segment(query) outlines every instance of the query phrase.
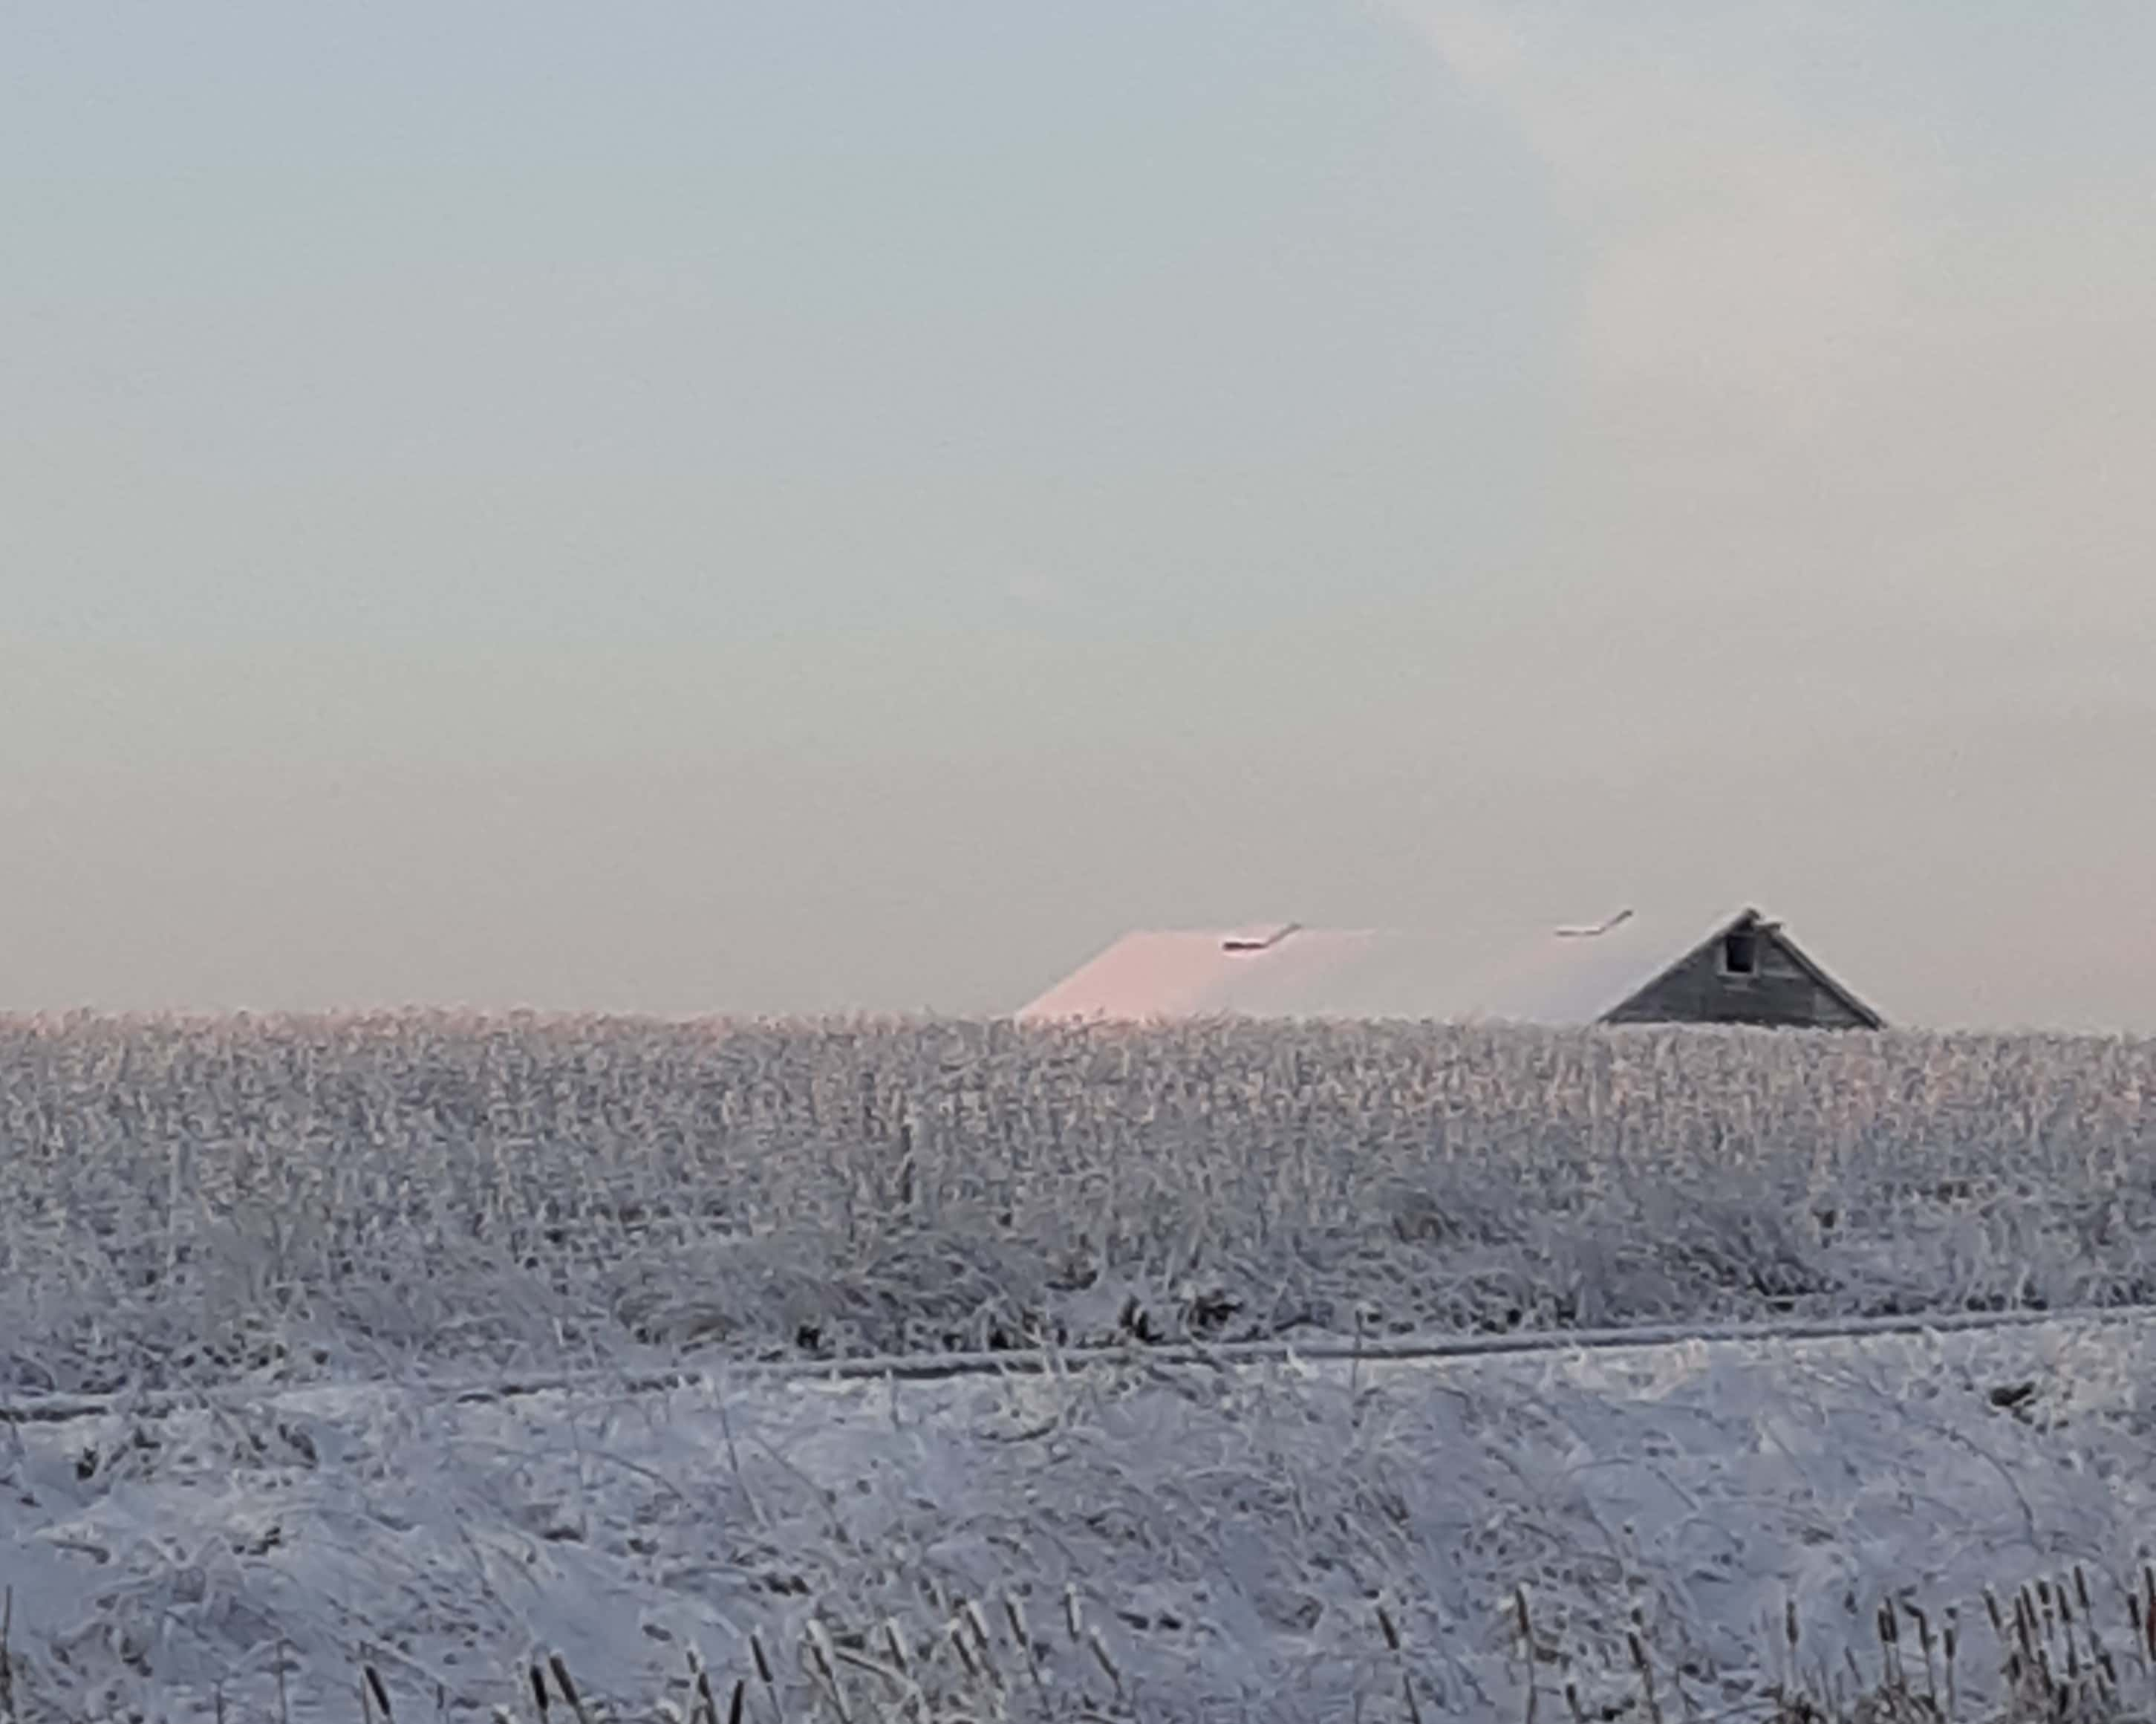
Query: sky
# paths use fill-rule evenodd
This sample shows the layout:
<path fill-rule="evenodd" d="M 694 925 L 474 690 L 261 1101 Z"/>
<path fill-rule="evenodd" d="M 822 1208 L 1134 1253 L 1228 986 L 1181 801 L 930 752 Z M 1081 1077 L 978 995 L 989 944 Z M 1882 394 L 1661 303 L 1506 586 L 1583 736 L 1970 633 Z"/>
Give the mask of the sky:
<path fill-rule="evenodd" d="M 2156 13 L 2135 3 L 1477 4 L 1430 0 L 1042 0 L 1042 4 L 382 3 L 342 13 L 219 0 L 154 9 L 74 0 L 0 15 L 0 1009 L 307 1009 L 412 1004 L 681 1013 L 1010 1009 L 1130 927 L 1266 921 L 1476 928 L 1594 921 L 1621 905 L 1666 905 L 1699 922 L 1755 902 L 1899 1023 L 2156 1030 L 2156 492 L 2139 470 L 2156 443 L 2156 110 L 2143 96 Z"/>

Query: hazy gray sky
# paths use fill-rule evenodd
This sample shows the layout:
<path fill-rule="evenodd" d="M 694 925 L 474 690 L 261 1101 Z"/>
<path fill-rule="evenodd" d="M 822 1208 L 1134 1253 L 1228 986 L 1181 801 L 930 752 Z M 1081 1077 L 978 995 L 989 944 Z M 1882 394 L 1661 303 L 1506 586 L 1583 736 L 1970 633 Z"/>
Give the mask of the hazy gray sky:
<path fill-rule="evenodd" d="M 2142 4 L 1450 5 L 1414 0 L 1160 0 L 848 5 L 113 4 L 0 8 L 0 1007 L 305 1007 L 410 1002 L 675 1011 L 1011 1007 L 1128 926 L 1259 919 L 1423 925 L 1594 917 L 1621 903 L 1768 906 L 1892 1016 L 1917 1022 L 2156 1026 L 2156 12 Z"/>

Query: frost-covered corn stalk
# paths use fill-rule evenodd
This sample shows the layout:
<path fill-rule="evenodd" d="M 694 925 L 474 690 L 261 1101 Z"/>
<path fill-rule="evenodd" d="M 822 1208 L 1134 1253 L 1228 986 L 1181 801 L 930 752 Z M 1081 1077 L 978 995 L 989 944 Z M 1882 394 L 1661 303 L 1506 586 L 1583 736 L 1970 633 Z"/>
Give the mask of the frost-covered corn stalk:
<path fill-rule="evenodd" d="M 1599 1033 L 1219 1021 L 1147 1029 L 885 1020 L 728 1024 L 412 1013 L 311 1018 L 14 1020 L 0 1024 L 0 1152 L 11 1199 L 0 1229 L 0 1374 L 19 1392 L 428 1363 L 498 1367 L 711 1347 L 757 1354 L 969 1349 L 1181 1336 L 1219 1339 L 1352 1331 L 1364 1305 L 1383 1332 L 2137 1301 L 2156 1288 L 2149 1147 L 2156 1044 L 2121 1040 L 1642 1030 Z"/>

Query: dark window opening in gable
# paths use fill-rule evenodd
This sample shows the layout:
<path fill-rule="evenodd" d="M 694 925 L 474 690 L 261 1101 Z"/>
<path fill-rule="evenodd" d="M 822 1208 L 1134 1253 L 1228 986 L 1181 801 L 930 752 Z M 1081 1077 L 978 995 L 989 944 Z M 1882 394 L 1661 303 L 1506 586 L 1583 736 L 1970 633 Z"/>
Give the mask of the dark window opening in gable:
<path fill-rule="evenodd" d="M 1730 931 L 1722 938 L 1722 970 L 1725 974 L 1735 977 L 1753 977 L 1758 972 L 1758 936 L 1754 930 L 1744 928 Z"/>

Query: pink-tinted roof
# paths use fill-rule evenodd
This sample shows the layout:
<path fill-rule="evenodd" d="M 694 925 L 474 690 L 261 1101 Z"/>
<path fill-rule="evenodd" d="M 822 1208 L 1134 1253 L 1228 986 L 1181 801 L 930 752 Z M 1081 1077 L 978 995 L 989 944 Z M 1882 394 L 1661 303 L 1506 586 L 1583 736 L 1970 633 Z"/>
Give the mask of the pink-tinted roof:
<path fill-rule="evenodd" d="M 1709 931 L 1631 916 L 1599 931 L 1549 931 L 1517 943 L 1493 961 L 1466 969 L 1449 985 L 1445 1006 L 1435 1017 L 1555 1025 L 1582 1025 L 1594 1023 L 1619 1007 L 1710 936 Z"/>
<path fill-rule="evenodd" d="M 1089 1018 L 1138 1020 L 1224 1014 L 1296 1018 L 1378 1018 L 1572 1025 L 1593 1024 L 1619 1006 L 1732 919 L 1708 928 L 1627 916 L 1594 931 L 1553 930 L 1496 942 L 1496 952 L 1460 937 L 1398 931 L 1305 929 L 1289 923 L 1257 929 L 1139 931 L 1125 936 L 1016 1013 L 1020 1021 Z"/>
<path fill-rule="evenodd" d="M 1238 1013 L 1264 1015 L 1335 1015 L 1327 1006 L 1340 996 L 1342 983 L 1368 964 L 1383 936 L 1369 931 L 1233 929 L 1141 931 L 1127 935 L 1019 1013 L 1021 1019 L 1098 1017 L 1136 1019 Z"/>

